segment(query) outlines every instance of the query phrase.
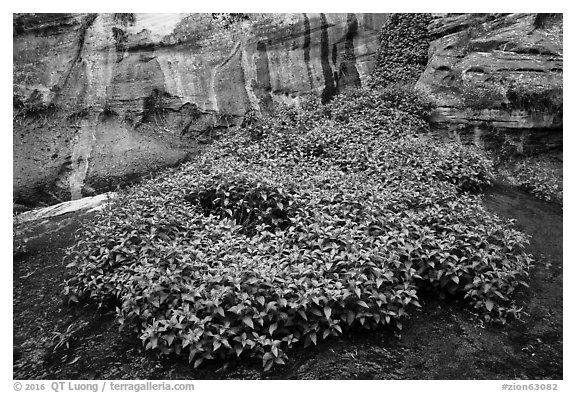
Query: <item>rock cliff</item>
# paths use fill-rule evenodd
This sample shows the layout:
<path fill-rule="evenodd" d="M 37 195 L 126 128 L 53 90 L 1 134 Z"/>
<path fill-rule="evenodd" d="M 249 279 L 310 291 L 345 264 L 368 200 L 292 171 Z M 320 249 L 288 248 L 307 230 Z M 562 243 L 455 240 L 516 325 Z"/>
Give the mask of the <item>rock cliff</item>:
<path fill-rule="evenodd" d="M 433 131 L 488 147 L 526 153 L 562 147 L 563 87 L 563 19 L 561 14 L 464 14 L 460 15 L 314 14 L 15 14 L 13 21 L 14 39 L 13 68 L 14 90 L 14 202 L 31 205 L 40 202 L 56 203 L 111 189 L 117 184 L 180 162 L 195 154 L 199 139 L 241 122 L 248 113 L 270 113 L 276 103 L 292 103 L 311 93 L 325 101 L 350 86 L 412 83 L 435 107 L 431 120 Z"/>
<path fill-rule="evenodd" d="M 76 199 L 119 182 L 184 160 L 193 148 L 195 137 L 205 131 L 240 123 L 247 111 L 270 112 L 275 102 L 296 102 L 303 95 L 316 94 L 327 100 L 346 86 L 359 86 L 365 83 L 374 67 L 375 54 L 379 45 L 378 33 L 387 16 L 382 14 L 25 14 L 16 14 L 13 21 L 14 41 L 13 66 L 14 88 L 14 200 L 24 203 Z"/>
<path fill-rule="evenodd" d="M 416 86 L 436 107 L 431 120 L 435 129 L 463 139 L 471 140 L 480 144 L 491 144 L 498 148 L 507 147 L 520 153 L 527 153 L 561 147 L 562 143 L 563 61 L 563 20 L 561 14 L 464 14 L 438 17 L 429 24 L 429 31 L 433 38 L 429 50 L 429 61 Z"/>

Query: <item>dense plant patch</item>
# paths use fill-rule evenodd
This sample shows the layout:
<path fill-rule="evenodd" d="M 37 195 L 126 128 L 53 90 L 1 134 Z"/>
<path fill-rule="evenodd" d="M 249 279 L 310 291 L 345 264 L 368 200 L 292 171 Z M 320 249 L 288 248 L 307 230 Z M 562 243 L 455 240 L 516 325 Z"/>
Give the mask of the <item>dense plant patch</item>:
<path fill-rule="evenodd" d="M 147 348 L 187 356 L 196 367 L 207 359 L 252 356 L 261 358 L 266 369 L 285 362 L 289 349 L 300 342 L 306 346 L 350 329 L 390 325 L 401 330 L 403 316 L 418 304 L 418 290 L 429 289 L 440 295 L 462 296 L 485 320 L 502 322 L 519 314 L 511 295 L 519 285 L 526 285 L 530 257 L 522 250 L 528 239 L 509 223 L 486 211 L 475 193 L 491 182 L 491 163 L 481 152 L 456 144 L 440 144 L 426 137 L 426 106 L 408 98 L 413 92 L 396 87 L 391 90 L 351 92 L 324 106 L 312 102 L 299 108 L 280 108 L 276 117 L 259 121 L 216 143 L 194 163 L 188 163 L 125 192 L 88 227 L 82 229 L 66 260 L 70 271 L 65 290 L 72 301 L 94 300 L 104 306 L 116 305 L 120 324 L 135 330 Z"/>
<path fill-rule="evenodd" d="M 415 83 L 426 66 L 428 59 L 428 48 L 432 39 L 428 31 L 428 26 L 432 20 L 432 15 L 423 13 L 396 13 L 391 15 L 380 32 L 380 45 L 375 69 L 371 79 L 371 85 L 381 87 L 393 83 Z"/>
<path fill-rule="evenodd" d="M 513 165 L 510 175 L 511 181 L 538 198 L 550 202 L 563 203 L 563 178 L 562 163 L 546 157 L 528 157 L 521 160 Z"/>
<path fill-rule="evenodd" d="M 510 108 L 515 109 L 531 111 L 544 112 L 558 116 L 562 116 L 563 108 L 563 88 L 553 87 L 540 90 L 530 89 L 530 87 L 517 85 L 511 85 L 506 93 Z"/>

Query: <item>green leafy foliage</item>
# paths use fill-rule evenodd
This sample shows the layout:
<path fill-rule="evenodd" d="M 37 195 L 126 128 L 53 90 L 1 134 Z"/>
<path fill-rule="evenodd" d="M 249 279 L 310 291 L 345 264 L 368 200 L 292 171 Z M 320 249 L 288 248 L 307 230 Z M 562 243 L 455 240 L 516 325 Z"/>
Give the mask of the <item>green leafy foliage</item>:
<path fill-rule="evenodd" d="M 452 87 L 455 92 L 462 96 L 464 105 L 471 108 L 480 110 L 494 108 L 512 110 L 519 110 L 533 112 L 544 112 L 558 117 L 557 121 L 561 121 L 563 114 L 563 92 L 562 88 L 553 87 L 545 88 L 539 88 L 529 85 L 522 85 L 515 83 L 506 82 L 502 80 L 490 81 L 478 81 L 469 80 L 465 81 L 461 81 L 461 85 Z"/>
<path fill-rule="evenodd" d="M 270 185 L 266 180 L 251 176 L 240 172 L 241 173 L 231 173 L 219 174 L 214 178 L 200 184 L 199 188 L 185 197 L 187 201 L 202 208 L 205 216 L 216 215 L 223 219 L 231 219 L 242 226 L 243 230 L 252 233 L 260 225 L 265 225 L 271 229 L 286 229 L 289 225 L 286 208 L 292 204 L 288 191 L 277 185 Z"/>
<path fill-rule="evenodd" d="M 223 28 L 228 29 L 235 24 L 243 21 L 250 20 L 250 15 L 243 13 L 212 13 L 211 15 L 212 19 L 220 24 Z"/>
<path fill-rule="evenodd" d="M 279 149 L 290 150 L 297 144 L 311 144 L 310 139 L 319 139 L 311 134 L 325 138 L 325 143 L 338 144 L 353 140 L 364 144 L 367 138 L 376 139 L 382 136 L 418 135 L 429 131 L 428 120 L 432 107 L 410 86 L 399 84 L 392 84 L 385 88 L 374 89 L 362 88 L 346 91 L 325 104 L 321 104 L 319 99 L 311 99 L 303 102 L 300 108 L 280 104 L 275 111 L 275 116 L 264 118 L 257 122 L 252 122 L 247 128 L 252 139 L 257 140 L 268 139 L 262 142 L 270 150 L 274 144 L 280 143 Z M 344 135 L 334 136 L 334 128 L 341 128 L 347 126 L 342 131 Z M 338 150 L 345 150 L 342 146 Z"/>
<path fill-rule="evenodd" d="M 290 349 L 297 344 L 308 346 L 351 329 L 374 329 L 388 324 L 400 330 L 402 317 L 418 304 L 418 291 L 426 288 L 440 295 L 462 296 L 486 320 L 503 322 L 519 313 L 510 295 L 525 282 L 531 258 L 522 250 L 528 239 L 509 223 L 486 211 L 475 193 L 491 182 L 491 162 L 474 148 L 436 142 L 426 136 L 425 107 L 410 98 L 414 92 L 396 87 L 374 91 L 350 92 L 323 106 L 312 100 L 299 107 L 279 107 L 276 116 L 251 124 L 215 143 L 196 161 L 171 170 L 120 195 L 111 208 L 78 233 L 78 243 L 68 251 L 67 261 L 70 274 L 64 290 L 73 302 L 91 299 L 103 305 L 116 305 L 120 324 L 136 329 L 145 347 L 166 354 L 183 354 L 196 368 L 206 360 L 245 356 L 258 356 L 266 370 L 277 364 L 284 364 Z"/>
<path fill-rule="evenodd" d="M 510 174 L 511 181 L 540 199 L 551 202 L 562 204 L 563 200 L 563 176 L 562 163 L 558 161 L 544 156 L 545 157 L 527 157 L 514 164 Z"/>
<path fill-rule="evenodd" d="M 113 16 L 115 22 L 125 26 L 132 25 L 136 22 L 135 14 L 133 13 L 115 13 Z"/>
<path fill-rule="evenodd" d="M 20 256 L 27 253 L 28 252 L 28 248 L 27 244 L 28 240 L 26 237 L 22 236 L 17 236 L 15 232 L 13 232 L 13 256 L 15 257 Z"/>
<path fill-rule="evenodd" d="M 59 108 L 54 103 L 44 103 L 39 96 L 39 93 L 34 92 L 28 100 L 23 101 L 14 94 L 13 101 L 13 124 L 22 125 L 26 119 L 33 119 L 40 120 L 45 124 L 48 122 L 49 118 L 54 117 L 57 113 Z"/>
<path fill-rule="evenodd" d="M 562 116 L 563 112 L 563 91 L 562 87 L 554 87 L 539 89 L 541 90 L 536 89 L 532 86 L 515 85 L 509 87 L 506 93 L 510 109 L 515 109 L 540 112 L 546 112 L 553 115 Z"/>
<path fill-rule="evenodd" d="M 380 35 L 380 45 L 375 69 L 370 82 L 372 86 L 386 86 L 391 83 L 402 83 L 415 84 L 426 65 L 428 60 L 428 50 L 431 38 L 427 28 L 432 19 L 431 14 L 414 13 L 410 14 L 402 13 L 396 13 L 391 15 L 382 28 Z"/>

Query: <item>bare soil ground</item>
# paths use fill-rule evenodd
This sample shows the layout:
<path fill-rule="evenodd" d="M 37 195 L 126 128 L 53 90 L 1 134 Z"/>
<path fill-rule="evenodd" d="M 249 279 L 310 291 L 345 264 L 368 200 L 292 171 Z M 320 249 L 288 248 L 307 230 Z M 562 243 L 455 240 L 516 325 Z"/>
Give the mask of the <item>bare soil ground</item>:
<path fill-rule="evenodd" d="M 101 311 L 90 308 L 70 308 L 64 304 L 60 292 L 65 270 L 62 261 L 64 250 L 74 242 L 74 231 L 91 216 L 77 214 L 15 227 L 16 241 L 25 237 L 30 239 L 25 251 L 14 257 L 13 296 L 14 321 L 13 378 L 18 379 L 322 379 L 563 379 L 562 210 L 560 206 L 539 201 L 511 186 L 499 184 L 485 194 L 485 206 L 503 217 L 516 219 L 519 228 L 533 237 L 529 251 L 537 258 L 531 274 L 531 285 L 517 294 L 516 298 L 527 313 L 524 321 L 513 321 L 504 327 L 485 324 L 458 299 L 441 300 L 425 294 L 421 294 L 423 309 L 412 311 L 400 336 L 387 329 L 359 332 L 321 342 L 317 347 L 299 348 L 292 350 L 288 364 L 263 373 L 261 363 L 245 357 L 229 363 L 212 362 L 195 371 L 186 361 L 175 358 L 160 358 L 154 353 L 145 352 L 135 334 L 118 331 L 113 310 Z"/>

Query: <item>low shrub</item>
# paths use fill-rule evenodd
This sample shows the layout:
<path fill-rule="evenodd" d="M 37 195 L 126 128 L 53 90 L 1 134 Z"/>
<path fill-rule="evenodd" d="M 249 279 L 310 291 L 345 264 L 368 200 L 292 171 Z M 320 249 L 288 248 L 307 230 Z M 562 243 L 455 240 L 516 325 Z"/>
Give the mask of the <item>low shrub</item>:
<path fill-rule="evenodd" d="M 205 216 L 216 215 L 223 219 L 229 219 L 233 220 L 248 232 L 254 231 L 259 225 L 265 225 L 271 229 L 285 229 L 290 225 L 285 208 L 292 204 L 287 190 L 277 186 L 266 184 L 265 180 L 250 179 L 243 173 L 228 173 L 225 178 L 220 175 L 201 185 L 184 198 L 189 202 L 200 206 Z"/>
<path fill-rule="evenodd" d="M 545 157 L 530 157 L 525 158 L 514 164 L 513 168 L 510 174 L 511 181 L 538 198 L 548 202 L 563 203 L 563 178 L 562 163 Z"/>
<path fill-rule="evenodd" d="M 274 141 L 281 137 L 288 141 L 297 138 L 305 139 L 304 132 L 330 125 L 346 125 L 353 128 L 353 133 L 349 133 L 351 137 L 364 138 L 368 135 L 375 136 L 383 134 L 390 136 L 418 135 L 429 132 L 428 118 L 431 112 L 431 105 L 420 96 L 413 87 L 401 84 L 391 84 L 386 87 L 374 89 L 362 88 L 347 90 L 326 104 L 322 104 L 319 98 L 311 98 L 303 101 L 300 106 L 278 105 L 275 111 L 275 116 L 268 117 L 257 122 L 251 122 L 247 129 L 254 140 L 261 140 L 275 135 Z"/>
<path fill-rule="evenodd" d="M 406 135 L 417 134 L 429 131 L 428 119 L 431 112 L 431 105 L 427 102 L 410 86 L 403 84 L 390 84 L 386 87 L 375 89 L 360 89 L 350 90 L 338 96 L 330 103 L 323 108 L 323 112 L 328 114 L 329 118 L 339 123 L 352 125 L 359 130 L 369 130 L 388 133 L 394 135 Z"/>
<path fill-rule="evenodd" d="M 133 26 L 136 21 L 135 14 L 133 13 L 115 13 L 113 16 L 114 21 L 124 26 L 129 26 L 127 25 Z"/>
<path fill-rule="evenodd" d="M 220 24 L 223 28 L 228 29 L 235 24 L 243 21 L 250 20 L 250 15 L 243 13 L 212 13 L 211 16 L 212 19 Z"/>
<path fill-rule="evenodd" d="M 64 290 L 72 301 L 94 300 L 102 305 L 116 304 L 119 322 L 136 330 L 146 348 L 184 355 L 197 367 L 206 360 L 255 355 L 262 360 L 265 369 L 285 362 L 289 349 L 300 342 L 306 346 L 356 327 L 370 329 L 390 325 L 401 330 L 403 316 L 413 307 L 418 307 L 418 291 L 425 288 L 444 296 L 448 294 L 464 298 L 488 321 L 506 322 L 507 317 L 520 315 L 510 294 L 526 281 L 530 258 L 522 250 L 528 239 L 509 223 L 487 212 L 474 192 L 489 184 L 492 177 L 490 162 L 478 151 L 454 144 L 443 145 L 422 136 L 418 118 L 402 95 L 386 95 L 396 104 L 367 106 L 366 112 L 382 125 L 374 126 L 364 119 L 362 96 L 346 101 L 337 99 L 325 106 L 304 105 L 300 108 L 280 108 L 281 116 L 261 121 L 211 145 L 197 161 L 181 166 L 124 193 L 88 227 L 84 227 L 66 259 L 70 273 Z"/>
<path fill-rule="evenodd" d="M 45 104 L 39 97 L 39 93 L 32 94 L 32 98 L 24 101 L 14 95 L 13 104 L 13 120 L 17 120 L 19 118 L 41 118 L 45 120 L 56 113 L 58 109 L 56 105 L 51 103 Z"/>

